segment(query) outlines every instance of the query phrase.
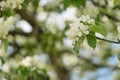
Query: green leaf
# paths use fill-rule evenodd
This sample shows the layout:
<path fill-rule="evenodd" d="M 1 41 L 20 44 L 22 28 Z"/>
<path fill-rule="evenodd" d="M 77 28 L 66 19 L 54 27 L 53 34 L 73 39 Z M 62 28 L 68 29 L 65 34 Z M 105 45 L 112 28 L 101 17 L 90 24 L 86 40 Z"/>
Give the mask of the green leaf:
<path fill-rule="evenodd" d="M 8 40 L 6 38 L 4 41 L 4 47 L 6 53 L 8 49 Z"/>
<path fill-rule="evenodd" d="M 41 73 L 46 79 L 48 77 L 46 69 L 41 69 L 42 72 Z"/>
<path fill-rule="evenodd" d="M 118 60 L 120 60 L 120 53 L 118 53 Z"/>
<path fill-rule="evenodd" d="M 83 42 L 84 40 L 84 36 L 83 36 L 81 37 L 80 37 L 78 41 L 74 42 L 76 43 L 72 45 L 74 46 L 73 49 L 76 53 L 79 53 L 80 46 Z"/>
<path fill-rule="evenodd" d="M 14 11 L 11 9 L 7 8 L 2 11 L 2 15 L 6 18 L 14 15 Z"/>
<path fill-rule="evenodd" d="M 0 59 L 0 69 L 1 67 L 5 62 L 3 58 L 1 56 Z"/>
<path fill-rule="evenodd" d="M 90 31 L 97 32 L 103 35 L 104 36 L 108 35 L 107 34 L 107 33 L 103 26 L 97 25 L 99 26 L 95 25 L 97 26 L 92 26 L 90 29 Z"/>
<path fill-rule="evenodd" d="M 120 4 L 120 0 L 114 0 L 114 5 L 119 5 Z"/>
<path fill-rule="evenodd" d="M 33 4 L 35 11 L 37 9 L 39 2 L 39 0 L 33 0 Z"/>
<path fill-rule="evenodd" d="M 17 72 L 19 73 L 17 74 L 20 74 L 24 76 L 30 75 L 29 74 L 30 72 L 28 68 L 23 66 L 21 66 L 19 67 Z"/>
<path fill-rule="evenodd" d="M 70 0 L 63 0 L 64 8 L 65 9 L 71 4 Z"/>
<path fill-rule="evenodd" d="M 64 9 L 65 9 L 71 5 L 74 6 L 78 8 L 80 8 L 80 6 L 85 6 L 86 2 L 86 0 L 63 0 Z"/>
<path fill-rule="evenodd" d="M 94 49 L 95 49 L 96 45 L 96 39 L 95 34 L 91 33 L 87 35 L 86 36 L 88 45 Z"/>
<path fill-rule="evenodd" d="M 29 2 L 33 1 L 31 0 L 24 0 L 23 5 L 22 3 L 23 8 L 26 8 L 28 6 Z"/>
<path fill-rule="evenodd" d="M 86 2 L 86 0 L 80 0 L 80 4 L 84 6 L 85 6 Z"/>

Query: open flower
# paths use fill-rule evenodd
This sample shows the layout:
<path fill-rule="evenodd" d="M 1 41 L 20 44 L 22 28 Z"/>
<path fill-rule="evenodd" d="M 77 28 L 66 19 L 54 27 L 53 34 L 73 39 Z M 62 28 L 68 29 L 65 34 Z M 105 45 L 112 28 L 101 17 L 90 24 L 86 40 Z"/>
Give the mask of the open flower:
<path fill-rule="evenodd" d="M 89 24 L 94 24 L 94 19 L 91 19 L 89 15 L 84 16 L 83 14 L 79 19 L 79 21 L 86 22 Z"/>

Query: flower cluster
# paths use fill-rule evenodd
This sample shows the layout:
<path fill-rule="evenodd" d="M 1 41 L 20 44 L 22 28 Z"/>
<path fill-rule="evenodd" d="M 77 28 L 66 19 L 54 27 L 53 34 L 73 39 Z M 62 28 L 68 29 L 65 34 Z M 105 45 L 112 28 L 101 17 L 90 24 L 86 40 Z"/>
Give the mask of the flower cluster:
<path fill-rule="evenodd" d="M 92 26 L 94 24 L 94 20 L 89 18 L 91 17 L 87 15 L 86 16 L 82 15 L 81 17 L 77 19 L 72 23 L 70 24 L 70 28 L 66 33 L 66 34 L 70 39 L 74 41 L 78 41 L 78 38 L 84 35 L 90 34 L 89 33 L 89 29 L 91 24 Z"/>
<path fill-rule="evenodd" d="M 0 2 L 0 5 L 3 10 L 5 8 L 9 8 L 13 9 L 17 8 L 21 9 L 22 8 L 21 4 L 25 1 L 23 0 L 5 0 L 4 2 L 4 0 Z"/>
<path fill-rule="evenodd" d="M 15 21 L 14 17 L 8 17 L 7 20 L 4 20 L 4 18 L 0 18 L 0 37 L 6 38 L 5 37 L 8 33 L 10 25 L 11 27 L 12 25 Z"/>

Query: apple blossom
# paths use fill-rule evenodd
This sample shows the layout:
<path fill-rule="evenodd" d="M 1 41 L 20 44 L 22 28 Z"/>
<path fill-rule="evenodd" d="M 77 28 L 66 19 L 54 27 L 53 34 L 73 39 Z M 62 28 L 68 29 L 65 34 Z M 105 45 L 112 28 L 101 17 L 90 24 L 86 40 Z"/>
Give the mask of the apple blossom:
<path fill-rule="evenodd" d="M 89 18 L 91 17 L 88 15 L 84 16 L 83 14 L 81 17 L 77 19 L 72 23 L 70 24 L 70 28 L 66 33 L 67 36 L 72 40 L 74 41 L 72 42 L 77 41 L 78 41 L 78 38 L 84 35 L 90 34 L 89 33 L 89 31 L 90 25 L 94 24 L 94 20 Z"/>

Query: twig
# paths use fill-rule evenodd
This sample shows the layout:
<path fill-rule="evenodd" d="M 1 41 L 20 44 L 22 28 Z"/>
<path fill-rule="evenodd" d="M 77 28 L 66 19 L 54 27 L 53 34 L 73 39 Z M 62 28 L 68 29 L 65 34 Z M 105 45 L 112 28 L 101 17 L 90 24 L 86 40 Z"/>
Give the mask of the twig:
<path fill-rule="evenodd" d="M 120 43 L 119 39 L 118 41 L 114 41 L 101 38 L 97 37 L 95 37 L 99 40 L 105 41 L 111 43 L 120 44 Z"/>

